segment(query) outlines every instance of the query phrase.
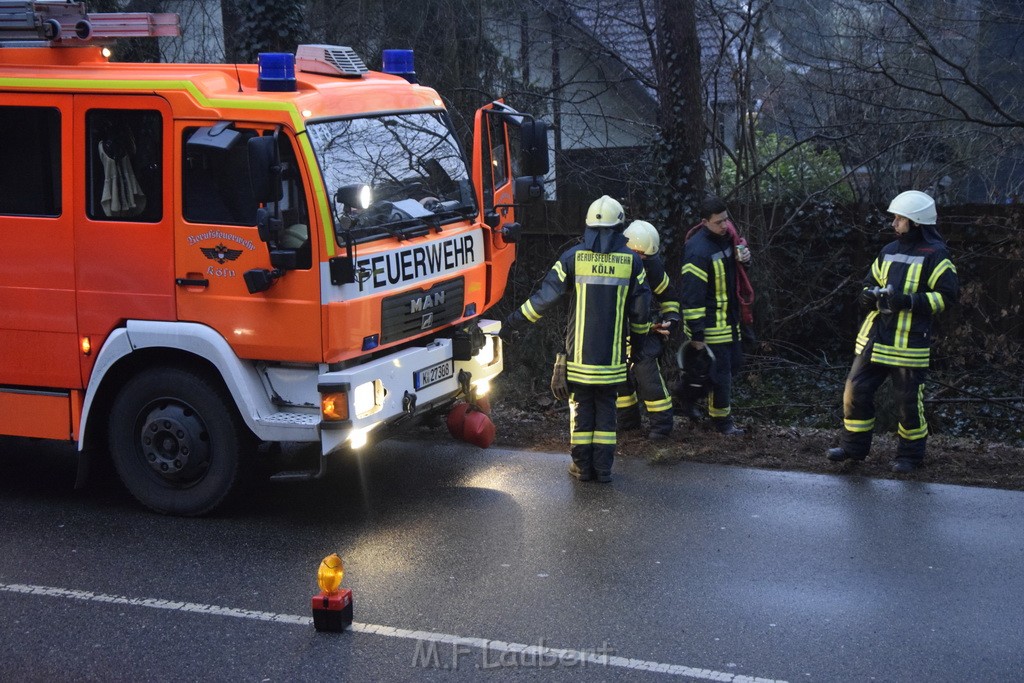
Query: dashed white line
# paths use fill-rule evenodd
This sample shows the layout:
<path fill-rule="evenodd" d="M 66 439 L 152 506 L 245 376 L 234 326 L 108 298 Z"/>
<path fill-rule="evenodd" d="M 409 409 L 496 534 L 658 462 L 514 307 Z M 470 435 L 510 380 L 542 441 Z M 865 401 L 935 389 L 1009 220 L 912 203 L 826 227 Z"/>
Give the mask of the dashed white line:
<path fill-rule="evenodd" d="M 508 653 L 520 656 L 527 655 L 535 657 L 590 663 L 627 669 L 649 671 L 697 679 L 735 683 L 786 683 L 780 680 L 741 675 L 687 666 L 635 659 L 583 650 L 565 649 L 432 632 L 395 628 L 381 625 L 353 622 L 350 628 L 353 632 L 472 648 L 489 653 Z M 138 598 L 94 593 L 87 591 L 33 585 L 0 583 L 0 592 L 14 593 L 42 597 L 58 598 L 222 616 L 285 624 L 310 626 L 313 620 L 309 617 L 154 598 Z"/>

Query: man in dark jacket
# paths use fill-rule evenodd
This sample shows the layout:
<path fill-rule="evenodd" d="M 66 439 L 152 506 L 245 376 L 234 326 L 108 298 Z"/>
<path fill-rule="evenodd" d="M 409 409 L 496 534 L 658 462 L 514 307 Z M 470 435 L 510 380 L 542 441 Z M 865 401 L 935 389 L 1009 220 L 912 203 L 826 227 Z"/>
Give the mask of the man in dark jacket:
<path fill-rule="evenodd" d="M 562 254 L 531 297 L 509 316 L 505 326 L 513 328 L 525 322 L 535 323 L 567 292 L 575 293 L 575 306 L 571 306 L 566 335 L 566 376 L 569 394 L 572 463 L 568 471 L 579 480 L 610 481 L 616 443 L 616 388 L 627 379 L 626 341 L 629 334 L 633 344 L 641 344 L 650 327 L 651 291 L 646 282 L 642 259 L 626 247 L 623 231 L 624 212 L 620 203 L 608 196 L 603 196 L 590 205 L 583 240 Z"/>
<path fill-rule="evenodd" d="M 652 325 L 651 333 L 647 335 L 641 348 L 630 348 L 631 362 L 630 382 L 620 386 L 617 402 L 619 430 L 639 429 L 641 425 L 640 404 L 641 399 L 648 416 L 649 426 L 648 439 L 655 441 L 669 439 L 673 426 L 673 400 L 662 375 L 659 360 L 664 350 L 666 342 L 680 322 L 680 306 L 677 292 L 670 281 L 659 253 L 660 245 L 660 233 L 651 223 L 635 219 L 624 232 L 629 248 L 640 256 L 643 262 L 647 283 L 651 288 L 656 311 L 656 323 Z"/>
<path fill-rule="evenodd" d="M 934 199 L 921 191 L 908 191 L 895 196 L 887 210 L 894 215 L 893 226 L 898 239 L 884 246 L 865 279 L 860 297 L 862 307 L 868 312 L 856 338 L 855 357 L 845 384 L 844 397 L 844 428 L 840 447 L 829 449 L 828 458 L 833 461 L 864 460 L 870 449 L 875 419 L 874 394 L 887 377 L 891 377 L 898 410 L 898 446 L 892 470 L 900 473 L 914 471 L 924 460 L 928 430 L 923 407 L 923 387 L 930 360 L 931 318 L 956 302 L 959 292 L 958 276 L 945 243 L 935 228 L 937 216 Z"/>
<path fill-rule="evenodd" d="M 741 436 L 745 432 L 735 425 L 731 412 L 731 395 L 732 377 L 743 365 L 740 305 L 737 289 L 737 261 L 746 264 L 751 260 L 749 249 L 735 248 L 730 234 L 727 208 L 721 199 L 712 196 L 701 205 L 701 226 L 686 243 L 681 278 L 681 303 L 684 328 L 694 349 L 699 351 L 706 344 L 713 353 L 715 359 L 711 376 L 712 388 L 708 401 L 708 410 L 717 430 L 725 436 Z"/>

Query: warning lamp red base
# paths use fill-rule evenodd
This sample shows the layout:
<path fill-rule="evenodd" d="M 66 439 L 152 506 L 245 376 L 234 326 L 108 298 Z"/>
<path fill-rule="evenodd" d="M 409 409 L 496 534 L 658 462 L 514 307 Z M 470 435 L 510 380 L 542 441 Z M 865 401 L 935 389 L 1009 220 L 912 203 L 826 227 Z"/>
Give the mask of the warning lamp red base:
<path fill-rule="evenodd" d="M 352 592 L 348 589 L 342 589 L 333 594 L 320 593 L 312 598 L 312 606 L 314 627 L 317 631 L 340 632 L 352 624 L 353 616 L 353 609 Z"/>

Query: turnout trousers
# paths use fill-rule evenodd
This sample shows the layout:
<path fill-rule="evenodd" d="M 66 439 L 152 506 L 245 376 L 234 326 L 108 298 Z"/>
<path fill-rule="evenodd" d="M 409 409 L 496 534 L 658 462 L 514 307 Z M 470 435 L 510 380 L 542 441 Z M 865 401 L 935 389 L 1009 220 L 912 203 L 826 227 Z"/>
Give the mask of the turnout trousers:
<path fill-rule="evenodd" d="M 844 426 L 841 445 L 850 457 L 861 459 L 867 456 L 870 449 L 875 422 L 874 394 L 887 378 L 891 378 L 898 415 L 898 441 L 896 458 L 919 462 L 924 459 L 928 430 L 923 407 L 923 389 L 927 369 L 884 365 L 869 361 L 873 345 L 869 344 L 853 361 L 844 389 Z"/>
<path fill-rule="evenodd" d="M 661 371 L 658 356 L 646 356 L 633 363 L 628 382 L 619 386 L 616 404 L 619 424 L 622 430 L 640 428 L 640 401 L 642 400 L 648 416 L 651 432 L 666 435 L 671 433 L 673 425 L 673 406 L 672 397 L 664 381 Z"/>
<path fill-rule="evenodd" d="M 715 361 L 711 374 L 712 390 L 709 396 L 708 403 L 709 416 L 716 422 L 727 422 L 731 416 L 731 392 L 733 376 L 739 372 L 743 364 L 743 357 L 742 342 L 738 340 L 722 344 L 708 344 L 715 357 Z"/>
<path fill-rule="evenodd" d="M 610 474 L 612 467 L 616 445 L 616 405 L 617 385 L 588 385 L 569 382 L 569 390 L 571 455 L 574 462 L 583 472 L 594 472 L 600 474 Z"/>

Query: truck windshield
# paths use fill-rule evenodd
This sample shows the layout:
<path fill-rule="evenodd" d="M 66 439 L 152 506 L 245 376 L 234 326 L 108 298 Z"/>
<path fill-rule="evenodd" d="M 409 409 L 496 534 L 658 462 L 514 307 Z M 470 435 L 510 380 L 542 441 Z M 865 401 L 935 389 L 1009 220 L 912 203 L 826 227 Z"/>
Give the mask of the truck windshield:
<path fill-rule="evenodd" d="M 368 240 L 386 234 L 409 236 L 440 228 L 443 224 L 476 214 L 476 207 L 464 157 L 447 121 L 442 112 L 421 112 L 315 122 L 308 125 L 309 138 L 318 160 L 328 195 L 333 201 L 336 237 L 340 242 Z"/>

